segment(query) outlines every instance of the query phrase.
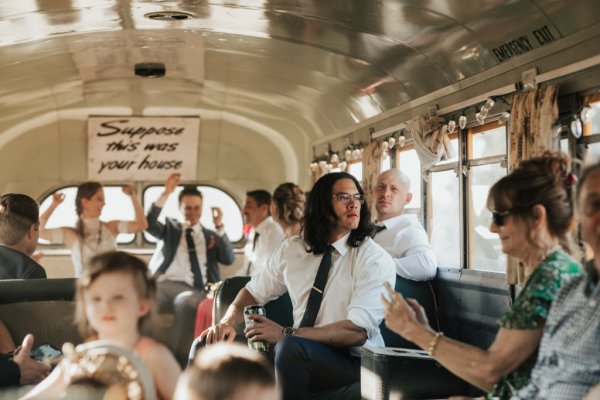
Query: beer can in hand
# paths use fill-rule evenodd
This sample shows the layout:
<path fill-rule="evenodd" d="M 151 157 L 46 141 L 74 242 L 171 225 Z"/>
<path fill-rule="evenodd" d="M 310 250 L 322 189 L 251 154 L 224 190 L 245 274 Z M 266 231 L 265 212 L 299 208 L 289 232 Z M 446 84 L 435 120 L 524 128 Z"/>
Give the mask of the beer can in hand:
<path fill-rule="evenodd" d="M 244 313 L 245 327 L 247 328 L 252 326 L 256 322 L 248 317 L 254 314 L 264 316 L 266 316 L 266 311 L 264 307 L 260 305 L 253 305 L 244 307 Z M 268 352 L 270 349 L 270 343 L 265 341 L 260 341 L 252 342 L 248 341 L 248 345 L 250 349 Z"/>

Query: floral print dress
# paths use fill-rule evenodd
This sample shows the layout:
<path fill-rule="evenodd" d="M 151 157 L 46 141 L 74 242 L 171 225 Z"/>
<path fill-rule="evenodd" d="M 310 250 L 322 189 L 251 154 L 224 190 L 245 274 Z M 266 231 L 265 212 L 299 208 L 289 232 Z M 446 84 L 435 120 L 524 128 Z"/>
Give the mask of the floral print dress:
<path fill-rule="evenodd" d="M 500 327 L 508 329 L 522 330 L 529 329 L 536 329 L 544 326 L 551 305 L 561 286 L 572 278 L 582 273 L 582 268 L 579 263 L 562 250 L 555 250 L 544 259 L 531 275 L 527 281 L 525 286 L 516 299 L 511 309 L 502 316 L 499 322 Z M 528 384 L 532 370 L 536 362 L 538 349 L 521 364 L 521 365 L 501 379 L 496 385 L 493 391 L 488 396 L 488 400 L 497 397 L 504 399 L 510 399 L 521 388 Z"/>

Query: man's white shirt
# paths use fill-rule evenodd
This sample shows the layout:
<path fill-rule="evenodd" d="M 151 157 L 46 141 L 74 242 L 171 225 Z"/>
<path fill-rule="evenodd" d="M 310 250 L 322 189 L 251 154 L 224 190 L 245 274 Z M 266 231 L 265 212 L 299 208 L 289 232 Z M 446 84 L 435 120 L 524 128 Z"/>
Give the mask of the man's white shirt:
<path fill-rule="evenodd" d="M 432 279 L 435 277 L 437 269 L 437 262 L 435 253 L 429 242 L 428 237 L 424 229 L 414 214 L 404 214 L 376 223 L 387 227 L 375 235 L 374 240 L 390 254 L 394 261 L 396 269 L 396 273 L 402 277 L 417 281 L 423 281 Z"/>
<path fill-rule="evenodd" d="M 352 247 L 347 244 L 349 233 L 331 245 L 336 249 L 332 254 L 332 263 L 319 313 L 316 319 L 315 327 L 321 326 L 344 320 L 349 320 L 366 330 L 368 338 L 364 346 L 381 347 L 385 344 L 378 328 L 384 317 L 384 307 L 379 296 L 385 291 L 383 284 L 387 281 L 393 288 L 396 280 L 393 261 L 389 255 L 369 237 L 358 247 Z M 284 241 L 269 260 L 264 271 L 253 276 L 246 288 L 259 304 L 264 304 L 288 292 L 293 306 L 294 327 L 298 327 L 303 317 L 319 265 L 323 256 L 307 252 L 304 240 L 297 235 Z M 352 348 L 352 355 L 360 356 L 359 348 Z"/>
<path fill-rule="evenodd" d="M 262 271 L 265 267 L 270 257 L 281 244 L 284 238 L 284 232 L 280 225 L 269 216 L 258 225 L 254 231 L 254 235 L 259 234 L 259 236 L 253 251 L 254 236 L 250 238 L 244 250 L 247 261 L 244 264 L 243 274 L 245 275 L 248 269 L 248 263 L 251 263 L 249 275 L 254 275 Z"/>

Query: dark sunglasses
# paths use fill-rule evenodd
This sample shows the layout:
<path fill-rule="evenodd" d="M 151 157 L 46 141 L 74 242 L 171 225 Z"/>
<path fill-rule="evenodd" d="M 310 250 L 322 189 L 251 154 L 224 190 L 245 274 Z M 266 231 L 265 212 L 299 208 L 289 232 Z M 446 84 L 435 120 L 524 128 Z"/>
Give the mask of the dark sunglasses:
<path fill-rule="evenodd" d="M 507 216 L 513 213 L 513 211 L 512 210 L 500 211 L 492 210 L 491 212 L 492 216 L 492 220 L 495 225 L 499 227 L 501 227 L 505 225 Z"/>

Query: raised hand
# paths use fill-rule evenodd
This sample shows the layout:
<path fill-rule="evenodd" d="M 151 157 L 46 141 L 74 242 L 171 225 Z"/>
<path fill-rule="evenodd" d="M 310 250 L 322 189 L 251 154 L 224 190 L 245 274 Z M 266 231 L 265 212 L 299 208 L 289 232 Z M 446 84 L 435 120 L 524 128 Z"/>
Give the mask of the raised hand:
<path fill-rule="evenodd" d="M 181 179 L 181 174 L 177 173 L 172 173 L 167 179 L 165 183 L 165 193 L 167 194 L 171 194 L 179 184 Z"/>
<path fill-rule="evenodd" d="M 52 195 L 52 205 L 57 206 L 64 201 L 65 197 L 65 195 L 57 192 Z"/>
<path fill-rule="evenodd" d="M 123 185 L 122 188 L 123 193 L 129 196 L 132 196 L 136 194 L 136 192 L 135 188 L 131 185 Z"/>

